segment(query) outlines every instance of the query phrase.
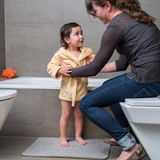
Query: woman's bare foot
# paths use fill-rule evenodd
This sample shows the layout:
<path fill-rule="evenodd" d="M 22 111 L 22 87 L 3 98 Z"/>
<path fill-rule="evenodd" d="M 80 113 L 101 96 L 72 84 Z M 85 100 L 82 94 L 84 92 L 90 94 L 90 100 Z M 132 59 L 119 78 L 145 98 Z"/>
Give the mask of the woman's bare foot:
<path fill-rule="evenodd" d="M 69 145 L 66 139 L 67 138 L 60 138 L 60 140 L 59 141 L 61 146 L 64 147 L 69 147 Z"/>
<path fill-rule="evenodd" d="M 89 142 L 85 141 L 82 137 L 76 137 L 75 139 L 79 144 L 84 145 L 88 143 Z"/>
<path fill-rule="evenodd" d="M 115 160 L 127 160 L 135 151 L 138 147 L 139 146 L 136 142 L 136 144 L 128 150 L 126 151 L 122 151 L 121 155 Z"/>

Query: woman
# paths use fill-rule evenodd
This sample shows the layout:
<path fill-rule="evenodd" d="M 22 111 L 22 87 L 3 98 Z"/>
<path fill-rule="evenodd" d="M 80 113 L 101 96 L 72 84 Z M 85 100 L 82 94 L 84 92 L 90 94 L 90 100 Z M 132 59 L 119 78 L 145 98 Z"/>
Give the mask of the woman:
<path fill-rule="evenodd" d="M 123 151 L 117 160 L 137 160 L 142 158 L 145 154 L 145 152 L 141 144 L 137 144 L 135 139 L 126 129 L 129 125 L 123 113 L 119 104 L 127 98 L 148 97 L 153 97 L 160 94 L 160 31 L 154 23 L 155 19 L 142 10 L 138 1 L 139 0 L 85 0 L 87 10 L 90 15 L 101 20 L 103 24 L 110 23 L 104 33 L 102 39 L 100 48 L 94 59 L 91 63 L 84 66 L 72 69 L 71 72 L 67 66 L 65 75 L 69 75 L 72 77 L 81 77 L 94 76 L 100 72 L 103 67 L 103 72 L 113 72 L 126 70 L 129 64 L 131 67 L 131 72 L 118 76 L 107 81 L 101 86 L 88 94 L 80 101 L 80 109 L 84 115 L 94 123 L 107 132 L 113 137 L 110 141 L 114 141 L 123 147 Z M 120 55 L 119 59 L 113 62 L 107 63 L 115 50 L 116 49 Z M 116 118 L 114 118 L 106 111 L 102 108 L 106 106 L 110 106 Z"/>

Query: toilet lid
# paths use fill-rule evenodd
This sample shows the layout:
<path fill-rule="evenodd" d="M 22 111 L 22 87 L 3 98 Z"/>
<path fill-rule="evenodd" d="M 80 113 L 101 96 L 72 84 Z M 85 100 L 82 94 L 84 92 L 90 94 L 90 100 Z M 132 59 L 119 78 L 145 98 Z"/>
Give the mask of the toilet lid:
<path fill-rule="evenodd" d="M 152 107 L 156 106 L 154 107 L 159 106 L 160 108 L 160 98 L 158 97 L 153 97 L 149 98 L 137 98 L 125 99 L 125 103 L 129 105 L 136 106 L 154 106 Z"/>
<path fill-rule="evenodd" d="M 0 101 L 7 99 L 8 99 L 12 98 L 16 96 L 17 92 L 16 90 L 0 90 Z"/>

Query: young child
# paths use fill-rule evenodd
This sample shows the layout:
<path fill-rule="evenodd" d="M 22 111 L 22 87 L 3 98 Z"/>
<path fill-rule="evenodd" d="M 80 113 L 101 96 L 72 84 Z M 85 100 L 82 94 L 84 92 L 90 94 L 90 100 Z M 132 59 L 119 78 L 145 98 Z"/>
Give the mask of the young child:
<path fill-rule="evenodd" d="M 82 98 L 87 94 L 87 85 L 88 83 L 87 78 L 83 77 L 79 77 L 73 78 L 63 75 L 67 74 L 63 68 L 60 60 L 62 59 L 66 65 L 67 65 L 72 68 L 73 67 L 78 67 L 84 65 L 88 63 L 88 61 L 91 62 L 94 56 L 93 51 L 89 48 L 83 47 L 84 38 L 81 26 L 76 23 L 69 23 L 64 25 L 63 25 L 60 31 L 61 42 L 62 48 L 59 49 L 55 54 L 51 60 L 48 65 L 47 71 L 52 77 L 56 79 L 60 79 L 62 77 L 60 93 L 59 97 L 61 100 L 62 114 L 60 120 L 60 145 L 64 147 L 69 147 L 69 145 L 67 141 L 67 130 L 70 118 L 71 118 L 72 112 L 73 107 L 74 109 L 74 113 L 75 135 L 75 140 L 82 145 L 88 144 L 87 143 L 87 141 L 83 140 L 81 136 L 83 124 L 83 115 L 80 110 L 79 107 L 79 103 Z"/>

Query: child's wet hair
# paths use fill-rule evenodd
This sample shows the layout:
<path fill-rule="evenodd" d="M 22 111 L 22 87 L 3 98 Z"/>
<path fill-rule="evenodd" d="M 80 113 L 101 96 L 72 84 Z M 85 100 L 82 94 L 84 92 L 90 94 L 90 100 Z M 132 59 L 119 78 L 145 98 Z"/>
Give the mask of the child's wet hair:
<path fill-rule="evenodd" d="M 80 25 L 74 22 L 70 23 L 68 23 L 63 25 L 60 30 L 60 37 L 61 39 L 60 40 L 61 46 L 65 48 L 66 50 L 68 48 L 68 44 L 65 42 L 64 38 L 67 37 L 69 38 L 72 31 L 73 26 L 74 27 L 79 27 L 77 26 L 82 27 Z"/>

